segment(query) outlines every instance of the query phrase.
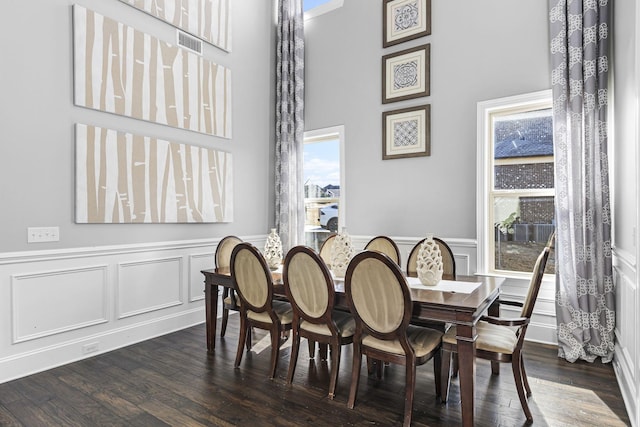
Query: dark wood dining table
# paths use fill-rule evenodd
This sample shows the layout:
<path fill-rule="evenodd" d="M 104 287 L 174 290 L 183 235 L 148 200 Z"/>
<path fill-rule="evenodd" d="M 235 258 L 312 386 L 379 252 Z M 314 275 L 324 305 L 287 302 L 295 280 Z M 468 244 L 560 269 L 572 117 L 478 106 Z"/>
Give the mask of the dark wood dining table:
<path fill-rule="evenodd" d="M 474 426 L 475 366 L 475 349 L 477 336 L 476 325 L 481 316 L 497 301 L 504 279 L 490 276 L 457 276 L 456 281 L 465 282 L 476 282 L 480 284 L 471 293 L 459 292 L 450 292 L 428 289 L 411 288 L 411 295 L 414 306 L 412 315 L 422 320 L 432 320 L 456 324 L 457 330 L 459 377 L 463 426 Z M 206 341 L 208 351 L 215 351 L 215 335 L 217 320 L 218 286 L 234 289 L 234 284 L 228 268 L 226 269 L 210 269 L 201 271 L 205 278 Z M 336 306 L 348 308 L 344 291 L 344 282 L 336 280 Z M 274 273 L 274 294 L 285 295 L 280 273 Z"/>

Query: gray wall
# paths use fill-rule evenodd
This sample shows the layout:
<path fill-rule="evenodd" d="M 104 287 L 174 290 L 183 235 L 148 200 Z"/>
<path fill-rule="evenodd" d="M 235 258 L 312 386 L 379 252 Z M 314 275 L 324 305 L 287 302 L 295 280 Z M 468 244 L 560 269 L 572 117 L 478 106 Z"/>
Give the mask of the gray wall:
<path fill-rule="evenodd" d="M 368 0 L 346 0 L 343 7 L 305 22 L 306 46 L 306 130 L 344 124 L 346 137 L 346 223 L 351 234 L 369 235 L 420 236 L 430 232 L 447 237 L 476 238 L 476 106 L 478 101 L 531 92 L 550 88 L 548 43 L 547 2 L 538 0 L 432 1 L 432 35 L 385 49 L 382 48 L 382 3 Z M 425 43 L 431 43 L 431 97 L 382 105 L 381 100 L 381 56 Z M 431 157 L 382 161 L 381 144 L 381 116 L 383 111 L 424 104 L 431 103 Z"/>
<path fill-rule="evenodd" d="M 231 54 L 207 45 L 204 57 L 232 69 L 233 140 L 227 140 L 73 106 L 72 33 L 72 0 L 3 1 L 3 11 L 0 15 L 0 50 L 5 58 L 0 69 L 0 131 L 2 136 L 0 160 L 1 203 L 0 216 L 0 252 L 127 244 L 209 238 L 232 234 L 265 234 L 273 220 L 273 190 L 272 165 L 274 138 L 273 82 L 274 78 L 274 15 L 272 1 L 248 0 L 233 3 L 233 45 Z M 102 126 L 232 152 L 234 157 L 234 222 L 227 224 L 154 224 L 90 225 L 74 223 L 74 140 L 73 127 L 76 122 Z M 119 1 L 82 0 L 77 3 L 144 31 L 171 43 L 175 43 L 175 33 L 172 27 Z M 61 241 L 56 243 L 26 244 L 27 226 L 60 226 Z"/>

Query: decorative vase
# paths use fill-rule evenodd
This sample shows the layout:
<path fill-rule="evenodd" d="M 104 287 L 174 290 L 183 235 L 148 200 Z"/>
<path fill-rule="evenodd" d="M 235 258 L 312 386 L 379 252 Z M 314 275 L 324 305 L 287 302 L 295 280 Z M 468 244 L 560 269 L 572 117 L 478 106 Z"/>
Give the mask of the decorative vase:
<path fill-rule="evenodd" d="M 417 274 L 419 279 L 422 284 L 429 286 L 437 285 L 442 278 L 443 272 L 443 265 L 441 252 L 438 244 L 434 240 L 432 234 L 427 234 L 427 238 L 423 242 L 420 247 L 417 257 Z"/>
<path fill-rule="evenodd" d="M 354 251 L 351 238 L 347 232 L 345 227 L 343 227 L 340 233 L 336 235 L 333 243 L 331 249 L 330 261 L 331 269 L 336 277 L 344 278 L 347 268 L 347 267 L 354 254 Z"/>
<path fill-rule="evenodd" d="M 267 237 L 264 250 L 264 256 L 270 269 L 275 270 L 281 265 L 282 261 L 282 245 L 280 237 L 277 233 L 275 228 L 272 228 L 270 233 Z"/>

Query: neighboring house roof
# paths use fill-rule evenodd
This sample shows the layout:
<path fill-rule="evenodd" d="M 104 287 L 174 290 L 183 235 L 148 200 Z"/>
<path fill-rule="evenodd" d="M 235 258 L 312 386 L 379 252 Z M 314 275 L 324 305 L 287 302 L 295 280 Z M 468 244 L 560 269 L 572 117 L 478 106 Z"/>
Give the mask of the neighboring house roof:
<path fill-rule="evenodd" d="M 552 119 L 547 116 L 522 119 L 497 121 L 495 124 L 495 139 L 494 158 L 499 159 L 519 157 L 553 156 L 553 142 Z"/>

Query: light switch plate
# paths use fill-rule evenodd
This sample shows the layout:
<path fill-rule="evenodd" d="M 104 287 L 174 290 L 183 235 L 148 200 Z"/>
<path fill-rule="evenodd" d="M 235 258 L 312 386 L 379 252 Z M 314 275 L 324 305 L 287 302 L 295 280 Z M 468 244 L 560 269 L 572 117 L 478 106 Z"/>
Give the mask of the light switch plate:
<path fill-rule="evenodd" d="M 27 243 L 55 242 L 60 240 L 59 233 L 59 227 L 28 227 L 27 232 Z"/>

